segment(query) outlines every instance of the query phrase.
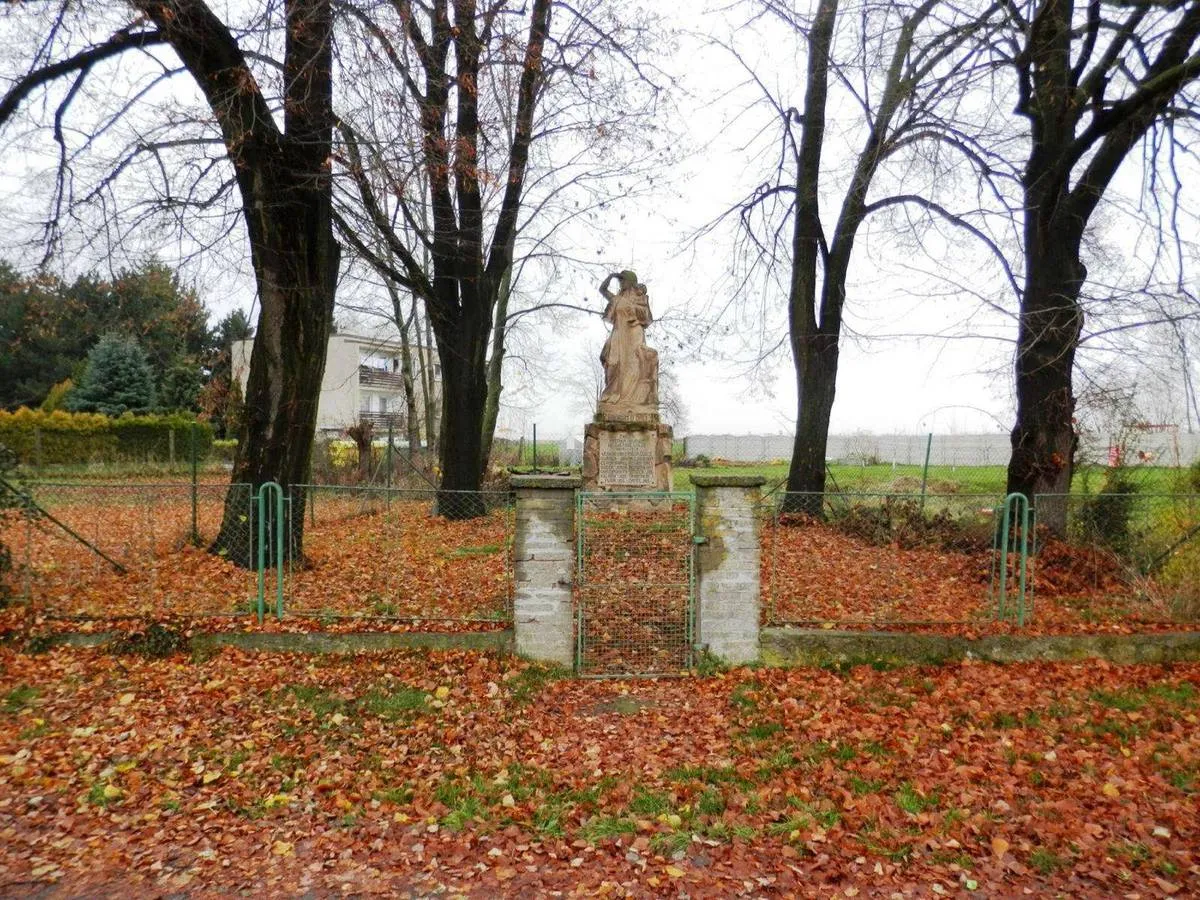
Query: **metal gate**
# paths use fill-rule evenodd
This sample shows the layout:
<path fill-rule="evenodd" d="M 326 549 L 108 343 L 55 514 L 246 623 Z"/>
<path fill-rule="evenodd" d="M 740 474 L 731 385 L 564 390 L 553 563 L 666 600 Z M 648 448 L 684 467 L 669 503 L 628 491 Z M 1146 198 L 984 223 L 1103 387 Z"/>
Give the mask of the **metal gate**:
<path fill-rule="evenodd" d="M 648 493 L 579 492 L 577 496 L 576 663 L 579 674 L 599 676 L 644 675 L 677 673 L 692 666 L 694 618 L 694 495 L 690 493 Z"/>

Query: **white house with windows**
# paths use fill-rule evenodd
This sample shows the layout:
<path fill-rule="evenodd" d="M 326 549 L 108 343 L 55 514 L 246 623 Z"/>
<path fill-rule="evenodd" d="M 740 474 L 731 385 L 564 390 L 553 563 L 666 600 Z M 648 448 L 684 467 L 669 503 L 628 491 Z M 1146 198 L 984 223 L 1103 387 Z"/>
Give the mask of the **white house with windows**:
<path fill-rule="evenodd" d="M 389 340 L 353 334 L 335 334 L 329 338 L 326 362 L 318 408 L 317 429 L 328 432 L 340 432 L 361 421 L 372 420 L 378 433 L 386 430 L 389 424 L 397 431 L 397 439 L 403 439 L 406 408 L 401 370 L 401 343 Z M 234 342 L 232 350 L 233 375 L 245 393 L 248 377 L 252 340 Z M 440 395 L 440 368 L 434 355 L 434 404 Z M 423 415 L 422 392 L 416 384 L 418 414 Z M 414 378 L 419 381 L 419 374 L 414 373 Z"/>

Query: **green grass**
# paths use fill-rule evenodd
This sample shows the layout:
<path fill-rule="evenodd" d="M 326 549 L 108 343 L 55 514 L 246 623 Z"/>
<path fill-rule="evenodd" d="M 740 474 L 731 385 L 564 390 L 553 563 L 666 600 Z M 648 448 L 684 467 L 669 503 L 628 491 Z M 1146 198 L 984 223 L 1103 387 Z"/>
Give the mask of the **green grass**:
<path fill-rule="evenodd" d="M 775 722 L 760 722 L 752 725 L 747 728 L 745 732 L 746 736 L 752 740 L 759 741 L 763 741 L 768 740 L 783 731 L 783 726 Z"/>
<path fill-rule="evenodd" d="M 737 684 L 731 693 L 729 703 L 733 708 L 743 711 L 750 711 L 756 709 L 758 704 L 755 698 L 751 695 L 757 693 L 761 688 L 760 683 L 752 679 Z"/>
<path fill-rule="evenodd" d="M 287 688 L 299 705 L 308 709 L 320 718 L 325 718 L 339 712 L 344 712 L 347 705 L 345 700 L 332 694 L 325 689 L 315 685 L 297 684 Z"/>
<path fill-rule="evenodd" d="M 1030 854 L 1029 861 L 1030 866 L 1041 874 L 1047 876 L 1052 875 L 1067 864 L 1066 860 L 1046 848 L 1039 847 Z"/>
<path fill-rule="evenodd" d="M 726 807 L 726 802 L 724 796 L 718 791 L 710 788 L 698 797 L 695 804 L 696 811 L 700 814 L 712 816 L 719 815 L 725 811 Z"/>
<path fill-rule="evenodd" d="M 427 695 L 424 691 L 404 685 L 399 685 L 387 691 L 373 690 L 364 697 L 362 702 L 366 711 L 370 714 L 384 719 L 393 720 L 412 712 L 424 710 L 427 702 Z"/>
<path fill-rule="evenodd" d="M 592 844 L 605 840 L 612 839 L 636 833 L 636 825 L 634 820 L 622 817 L 606 816 L 596 816 L 586 822 L 579 830 L 579 837 Z"/>
<path fill-rule="evenodd" d="M 655 852 L 668 857 L 686 850 L 691 842 L 691 833 L 687 831 L 674 831 L 672 832 L 660 832 L 653 835 L 651 839 L 651 847 Z"/>
<path fill-rule="evenodd" d="M 876 465 L 832 464 L 828 467 L 826 489 L 870 493 L 874 492 L 919 493 L 923 466 L 882 464 Z M 929 467 L 927 482 L 929 493 L 944 493 L 1004 495 L 1006 483 L 1006 466 L 934 466 Z M 736 475 L 759 474 L 768 479 L 768 488 L 786 479 L 788 470 L 787 461 L 772 463 L 754 463 L 693 469 L 674 466 L 672 471 L 674 491 L 691 490 L 690 474 Z M 1167 494 L 1177 489 L 1181 471 L 1170 467 L 1134 467 L 1130 473 L 1142 494 Z M 1078 467 L 1072 482 L 1072 494 L 1095 494 L 1104 484 L 1104 468 Z"/>
<path fill-rule="evenodd" d="M 15 687 L 8 692 L 0 704 L 0 709 L 9 714 L 15 714 L 31 705 L 38 695 L 38 689 L 27 684 L 23 684 Z"/>
<path fill-rule="evenodd" d="M 570 676 L 570 670 L 562 666 L 531 664 L 507 681 L 513 702 L 518 705 L 524 705 L 535 699 L 547 685 L 554 681 Z"/>
<path fill-rule="evenodd" d="M 917 815 L 923 812 L 934 809 L 941 800 L 936 792 L 927 795 L 921 792 L 908 782 L 903 782 L 895 794 L 895 800 L 898 807 L 905 812 L 911 815 Z"/>
<path fill-rule="evenodd" d="M 695 781 L 711 785 L 730 784 L 742 787 L 752 786 L 752 782 L 739 775 L 735 767 L 731 766 L 716 767 L 708 766 L 694 766 L 686 765 L 667 770 L 664 774 L 665 779 L 676 782 L 682 782 Z"/>
<path fill-rule="evenodd" d="M 499 552 L 503 549 L 503 545 L 497 544 L 486 545 L 467 547 L 460 547 L 449 550 L 444 554 L 451 558 L 457 558 L 484 555 L 491 555 Z"/>
<path fill-rule="evenodd" d="M 856 796 L 863 796 L 880 793 L 885 786 L 883 780 L 871 779 L 863 779 L 853 775 L 850 780 L 850 786 L 852 793 Z"/>
<path fill-rule="evenodd" d="M 670 812 L 672 805 L 669 797 L 664 794 L 647 790 L 639 787 L 635 791 L 634 796 L 629 805 L 630 812 L 644 817 L 661 815 Z"/>

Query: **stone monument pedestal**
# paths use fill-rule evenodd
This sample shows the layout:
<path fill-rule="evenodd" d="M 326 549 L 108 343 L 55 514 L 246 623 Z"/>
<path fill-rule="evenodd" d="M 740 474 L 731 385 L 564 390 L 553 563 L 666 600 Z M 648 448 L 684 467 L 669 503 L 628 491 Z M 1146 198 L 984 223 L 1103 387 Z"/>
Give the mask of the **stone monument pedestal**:
<path fill-rule="evenodd" d="M 585 425 L 582 476 L 582 488 L 586 491 L 637 492 L 654 491 L 667 492 L 672 490 L 671 458 L 673 446 L 673 432 L 671 427 L 658 421 L 657 414 L 646 416 L 647 421 L 616 421 L 597 416 L 597 420 Z"/>

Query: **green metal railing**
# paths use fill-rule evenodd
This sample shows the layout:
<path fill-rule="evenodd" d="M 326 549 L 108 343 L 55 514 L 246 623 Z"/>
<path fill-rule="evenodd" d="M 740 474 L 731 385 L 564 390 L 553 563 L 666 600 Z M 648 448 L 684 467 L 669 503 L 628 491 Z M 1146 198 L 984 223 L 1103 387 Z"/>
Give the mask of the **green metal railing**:
<path fill-rule="evenodd" d="M 282 488 L 277 482 L 268 482 L 261 485 L 257 493 L 257 538 L 258 542 L 257 603 L 257 619 L 262 624 L 265 610 L 265 588 L 269 541 L 269 524 L 274 526 L 274 541 L 269 543 L 274 547 L 273 559 L 276 576 L 276 590 L 275 611 L 277 618 L 282 619 L 284 610 L 285 540 L 284 496 Z M 273 499 L 273 510 L 270 504 Z"/>
<path fill-rule="evenodd" d="M 1027 576 L 1028 570 L 1030 539 L 1033 520 L 1029 499 L 1024 494 L 1010 493 L 996 510 L 997 528 L 994 535 L 990 596 L 998 621 L 1014 621 L 1022 628 L 1033 611 L 1033 585 Z"/>

